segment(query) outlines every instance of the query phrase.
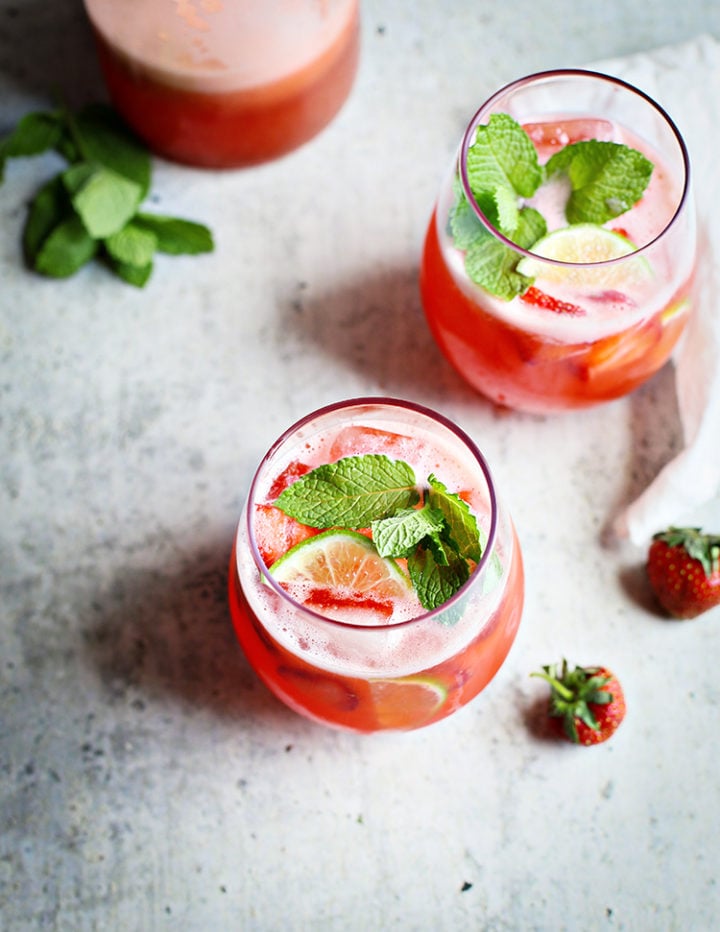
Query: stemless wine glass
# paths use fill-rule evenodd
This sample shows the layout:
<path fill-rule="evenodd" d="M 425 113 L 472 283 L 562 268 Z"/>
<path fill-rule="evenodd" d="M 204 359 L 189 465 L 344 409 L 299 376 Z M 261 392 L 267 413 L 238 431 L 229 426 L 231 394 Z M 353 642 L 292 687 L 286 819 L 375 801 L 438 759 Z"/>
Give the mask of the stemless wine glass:
<path fill-rule="evenodd" d="M 257 469 L 238 528 L 229 571 L 229 601 L 236 633 L 250 663 L 269 688 L 292 709 L 320 723 L 359 732 L 414 729 L 442 719 L 466 704 L 487 685 L 507 656 L 518 629 L 525 594 L 521 552 L 512 522 L 499 500 L 486 461 L 471 438 L 447 418 L 418 404 L 386 398 L 359 398 L 326 406 L 295 423 L 272 446 Z M 318 465 L 369 452 L 411 464 L 420 485 L 431 472 L 452 491 L 457 491 L 476 515 L 483 549 L 475 570 L 455 594 L 433 611 L 422 610 L 414 593 L 396 599 L 391 610 L 366 593 L 351 605 L 331 588 L 323 602 L 289 593 L 267 569 L 291 544 L 314 532 L 282 514 L 272 503 L 287 483 Z"/>
<path fill-rule="evenodd" d="M 85 0 L 85 5 L 96 39 L 101 66 L 112 102 L 134 130 L 159 154 L 191 165 L 221 168 L 247 166 L 279 157 L 309 140 L 331 121 L 350 92 L 357 69 L 359 49 L 359 0 L 332 0 L 326 4 L 305 0 L 211 0 L 207 2 L 162 0 Z"/>
<path fill-rule="evenodd" d="M 622 396 L 646 381 L 666 362 L 688 319 L 695 260 L 695 218 L 689 187 L 689 158 L 683 139 L 668 114 L 645 93 L 615 77 L 583 70 L 557 70 L 524 77 L 496 92 L 475 114 L 464 135 L 458 157 L 442 187 L 426 236 L 421 269 L 421 289 L 425 314 L 434 337 L 449 361 L 471 385 L 498 404 L 539 413 L 588 406 Z M 509 205 L 490 204 L 483 212 L 476 193 L 485 182 L 481 173 L 498 168 L 491 158 L 468 165 L 468 157 L 481 132 L 487 140 L 489 123 L 507 128 L 507 116 L 524 129 L 537 153 L 541 182 L 536 191 L 517 196 L 516 207 L 537 209 L 548 222 L 538 241 L 504 234 L 497 219 L 485 215 Z M 639 200 L 622 203 L 612 191 L 602 198 L 610 171 L 587 162 L 612 151 L 616 185 L 627 163 L 617 156 L 621 145 L 637 150 L 653 164 L 649 184 Z M 582 171 L 545 169 L 548 160 L 570 144 L 585 144 Z M 615 215 L 585 218 L 578 200 L 568 219 L 567 197 L 581 198 L 590 189 L 594 204 Z M 496 264 L 504 288 L 488 289 L 487 268 L 480 268 L 490 255 Z M 524 175 L 516 182 L 522 188 L 528 179 Z M 595 185 L 575 193 L 590 180 Z"/>

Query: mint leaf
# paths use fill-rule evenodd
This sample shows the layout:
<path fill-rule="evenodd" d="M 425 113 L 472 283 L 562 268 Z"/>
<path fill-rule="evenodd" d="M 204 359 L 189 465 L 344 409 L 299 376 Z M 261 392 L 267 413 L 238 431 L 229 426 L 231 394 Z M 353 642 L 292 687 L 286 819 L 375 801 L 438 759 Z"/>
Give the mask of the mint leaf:
<path fill-rule="evenodd" d="M 438 540 L 445 523 L 442 512 L 425 506 L 420 509 L 405 509 L 393 515 L 371 522 L 372 540 L 381 556 L 397 558 L 410 556 L 420 542 L 427 537 Z"/>
<path fill-rule="evenodd" d="M 641 197 L 649 182 L 654 165 L 640 152 L 627 146 L 607 141 L 588 140 L 568 145 L 550 158 L 546 166 L 548 177 L 561 172 L 568 176 L 572 190 L 565 212 L 569 223 L 588 222 L 602 224 L 629 210 Z"/>
<path fill-rule="evenodd" d="M 487 124 L 478 126 L 475 140 L 467 153 L 467 167 L 472 193 L 494 189 L 500 186 L 510 186 L 518 195 L 528 198 L 532 196 L 543 181 L 543 174 L 534 145 L 520 125 L 508 114 L 493 114 Z"/>
<path fill-rule="evenodd" d="M 83 161 L 75 163 L 59 175 L 64 185 L 68 195 L 72 196 L 79 192 L 82 187 L 94 174 L 98 169 L 97 164 Z"/>
<path fill-rule="evenodd" d="M 119 263 L 135 267 L 144 268 L 152 264 L 152 259 L 157 247 L 157 238 L 153 233 L 138 226 L 134 221 L 130 221 L 125 227 L 105 239 L 104 244 L 107 251 L 111 257 Z"/>
<path fill-rule="evenodd" d="M 52 149 L 57 145 L 63 129 L 62 122 L 58 114 L 50 112 L 33 112 L 23 116 L 11 133 L 0 142 L 0 158 L 4 159 L 12 157 L 24 157 L 37 155 Z"/>
<path fill-rule="evenodd" d="M 544 173 L 538 161 L 537 152 L 528 135 L 518 123 L 505 113 L 494 113 L 487 124 L 478 126 L 474 141 L 467 152 L 467 172 L 471 190 L 484 214 L 483 203 L 490 204 L 506 197 L 502 189 L 523 197 L 532 197 L 543 181 Z M 512 232 L 513 227 L 502 226 L 503 232 Z M 494 216 L 486 214 L 491 223 L 496 224 Z M 490 208 L 491 214 L 497 212 Z"/>
<path fill-rule="evenodd" d="M 96 239 L 105 238 L 120 230 L 134 214 L 143 195 L 139 185 L 110 169 L 83 162 L 71 167 L 62 174 L 63 180 L 71 196 L 72 203 L 89 234 Z"/>
<path fill-rule="evenodd" d="M 55 176 L 41 187 L 31 202 L 23 231 L 22 241 L 25 258 L 29 265 L 33 266 L 42 245 L 50 232 L 72 213 L 72 210 L 66 190 L 59 176 Z"/>
<path fill-rule="evenodd" d="M 544 169 L 540 166 L 534 145 L 520 125 L 507 114 L 493 114 L 487 124 L 477 127 L 476 138 L 467 154 L 467 173 L 473 196 L 479 208 L 490 224 L 522 248 L 527 249 L 547 231 L 545 220 L 536 210 L 520 205 L 519 198 L 532 196 L 545 178 Z M 526 290 L 533 281 L 515 271 L 521 256 L 496 238 L 475 218 L 471 207 L 458 185 L 456 189 L 456 201 L 449 218 L 450 227 L 456 247 L 465 251 L 465 269 L 471 280 L 495 296 L 508 302 Z"/>
<path fill-rule="evenodd" d="M 383 454 L 366 454 L 342 458 L 334 463 L 320 466 L 301 477 L 283 491 L 274 504 L 287 514 L 304 524 L 318 528 L 339 526 L 353 529 L 369 527 L 373 521 L 415 504 L 419 499 L 413 470 L 407 463 L 391 460 Z"/>
<path fill-rule="evenodd" d="M 135 219 L 136 225 L 153 233 L 157 240 L 157 249 L 161 252 L 174 255 L 187 254 L 196 254 L 212 251 L 214 247 L 211 231 L 202 224 L 178 218 L 144 213 L 138 213 Z"/>
<path fill-rule="evenodd" d="M 116 261 L 110 257 L 110 267 L 117 276 L 127 283 L 139 288 L 143 287 L 147 282 L 152 274 L 153 266 L 152 261 L 143 266 L 133 265 L 126 263 Z"/>
<path fill-rule="evenodd" d="M 531 283 L 531 280 L 515 271 L 520 256 L 485 230 L 467 250 L 465 257 L 465 269 L 470 279 L 492 294 L 504 300 L 509 300 L 524 292 Z"/>
<path fill-rule="evenodd" d="M 22 157 L 38 155 L 51 149 L 57 145 L 63 131 L 62 122 L 56 113 L 35 112 L 26 115 L 21 119 L 11 133 L 0 140 L 0 185 L 4 179 L 4 167 L 7 159 L 13 157 Z"/>
<path fill-rule="evenodd" d="M 547 224 L 544 217 L 536 209 L 529 207 L 523 207 L 519 213 L 519 221 L 514 235 L 510 238 L 520 247 L 527 250 L 542 237 L 547 233 Z"/>
<path fill-rule="evenodd" d="M 449 212 L 448 223 L 448 232 L 453 237 L 454 245 L 461 250 L 467 250 L 474 241 L 487 232 L 475 213 L 462 188 L 457 188 L 455 201 Z"/>
<path fill-rule="evenodd" d="M 428 478 L 429 486 L 427 500 L 430 507 L 440 513 L 447 524 L 447 535 L 454 548 L 461 557 L 478 563 L 481 556 L 480 534 L 476 518 L 465 501 L 458 494 L 449 492 L 444 484 L 433 475 Z"/>
<path fill-rule="evenodd" d="M 465 195 L 461 193 L 450 213 L 449 220 L 450 230 L 456 247 L 466 251 L 465 266 L 468 276 L 477 284 L 496 296 L 508 300 L 524 292 L 531 283 L 530 279 L 515 272 L 521 256 L 492 235 L 476 217 Z M 516 227 L 512 239 L 521 248 L 528 249 L 547 232 L 547 225 L 543 216 L 535 208 L 523 207 L 518 211 Z"/>
<path fill-rule="evenodd" d="M 151 161 L 149 153 L 145 147 L 120 118 L 113 109 L 103 104 L 90 104 L 81 110 L 74 120 L 74 128 L 79 150 L 74 161 L 81 160 L 99 163 L 140 186 L 141 200 L 149 193 L 151 178 Z"/>
<path fill-rule="evenodd" d="M 494 228 L 508 236 L 513 234 L 517 225 L 519 209 L 517 200 L 517 196 L 512 188 L 504 186 L 500 186 L 492 190 L 479 192 L 474 196 L 477 204 L 483 214 Z"/>
<path fill-rule="evenodd" d="M 445 545 L 446 565 L 440 565 L 432 550 L 419 547 L 408 560 L 408 572 L 419 599 L 425 609 L 432 610 L 442 605 L 459 590 L 469 577 L 469 569 L 467 564 L 450 546 Z"/>
<path fill-rule="evenodd" d="M 98 243 L 90 236 L 77 215 L 73 214 L 53 229 L 45 239 L 35 258 L 34 267 L 38 272 L 51 277 L 64 278 L 73 274 L 97 253 Z"/>

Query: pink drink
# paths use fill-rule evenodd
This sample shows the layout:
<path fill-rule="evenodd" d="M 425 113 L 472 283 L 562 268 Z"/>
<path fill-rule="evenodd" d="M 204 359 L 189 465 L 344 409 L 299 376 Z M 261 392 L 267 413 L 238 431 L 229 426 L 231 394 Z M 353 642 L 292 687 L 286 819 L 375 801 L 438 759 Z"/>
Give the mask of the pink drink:
<path fill-rule="evenodd" d="M 293 709 L 321 723 L 363 732 L 420 727 L 443 718 L 467 703 L 490 681 L 509 651 L 519 624 L 523 600 L 522 559 L 512 523 L 498 503 L 485 462 L 470 439 L 443 417 L 415 405 L 386 399 L 362 399 L 325 408 L 295 425 L 271 449 L 256 475 L 238 531 L 230 572 L 230 603 L 237 634 L 252 666 L 275 694 Z M 331 586 L 320 595 L 281 587 L 266 569 L 286 547 L 321 530 L 293 527 L 293 519 L 268 513 L 280 490 L 310 468 L 352 455 L 377 453 L 411 464 L 420 483 L 431 473 L 467 501 L 478 520 L 485 549 L 480 563 L 457 595 L 435 610 L 425 611 L 412 590 L 386 598 L 336 591 Z"/>
<path fill-rule="evenodd" d="M 585 406 L 621 396 L 645 381 L 667 360 L 687 321 L 695 257 L 694 215 L 688 198 L 687 153 L 675 128 L 647 97 L 616 80 L 585 72 L 555 72 L 522 80 L 501 91 L 478 114 L 467 131 L 459 160 L 466 191 L 469 185 L 464 161 L 478 124 L 486 122 L 490 113 L 507 112 L 522 126 L 535 146 L 541 165 L 566 144 L 592 139 L 624 144 L 642 152 L 654 165 L 649 186 L 637 204 L 602 226 L 630 240 L 639 249 L 625 257 L 573 266 L 547 258 L 535 264 L 533 287 L 512 301 L 497 298 L 470 279 L 465 268 L 465 253 L 456 247 L 446 225 L 456 196 L 449 181 L 443 187 L 427 235 L 421 273 L 421 285 L 427 320 L 444 353 L 470 383 L 498 403 L 537 412 Z M 569 225 L 564 213 L 570 183 L 563 177 L 542 186 L 526 206 L 538 208 L 547 220 L 549 232 Z M 478 211 L 478 218 L 521 259 L 529 255 L 492 228 Z M 574 109 L 559 113 L 555 108 L 565 99 Z"/>
<path fill-rule="evenodd" d="M 210 167 L 247 166 L 283 155 L 313 137 L 333 118 L 349 94 L 357 68 L 359 43 L 359 16 L 357 0 L 260 0 L 84 0 L 96 36 L 101 64 L 112 102 L 135 131 L 158 153 L 183 162 Z"/>

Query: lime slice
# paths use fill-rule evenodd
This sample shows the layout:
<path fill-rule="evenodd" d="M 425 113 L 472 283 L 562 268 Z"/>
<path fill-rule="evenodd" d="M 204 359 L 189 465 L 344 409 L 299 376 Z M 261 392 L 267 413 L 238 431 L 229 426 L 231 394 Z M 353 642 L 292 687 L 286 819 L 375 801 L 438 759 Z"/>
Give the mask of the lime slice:
<path fill-rule="evenodd" d="M 526 256 L 518 263 L 517 271 L 526 277 L 583 286 L 602 286 L 606 288 L 617 288 L 646 281 L 652 274 L 649 262 L 642 256 L 631 256 L 636 250 L 635 245 L 625 237 L 595 224 L 585 223 L 572 225 L 554 231 L 537 241 L 532 248 L 533 256 Z M 623 257 L 630 256 L 627 261 L 589 269 L 587 263 L 599 263 Z M 575 265 L 555 265 L 541 260 L 550 259 Z"/>
<path fill-rule="evenodd" d="M 685 298 L 667 307 L 661 314 L 661 321 L 664 326 L 666 324 L 671 320 L 689 311 L 690 307 L 690 303 L 689 299 Z"/>
<path fill-rule="evenodd" d="M 378 723 L 384 728 L 407 729 L 424 725 L 440 711 L 448 696 L 448 689 L 444 684 L 429 677 L 408 677 L 392 679 L 373 679 L 369 684 Z"/>
<path fill-rule="evenodd" d="M 270 567 L 269 572 L 280 584 L 299 585 L 305 590 L 319 589 L 328 590 L 344 598 L 383 600 L 407 597 L 410 590 L 410 580 L 394 560 L 381 557 L 372 541 L 367 537 L 355 531 L 340 529 L 326 531 L 302 541 L 294 546 Z"/>

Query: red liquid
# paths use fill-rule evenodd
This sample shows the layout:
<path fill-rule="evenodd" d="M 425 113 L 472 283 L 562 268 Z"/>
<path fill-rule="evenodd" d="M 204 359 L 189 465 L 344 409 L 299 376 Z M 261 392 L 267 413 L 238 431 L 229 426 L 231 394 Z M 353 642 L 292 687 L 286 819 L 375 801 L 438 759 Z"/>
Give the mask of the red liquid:
<path fill-rule="evenodd" d="M 357 68 L 359 53 L 359 23 L 357 11 L 334 44 L 308 66 L 280 80 L 233 92 L 207 93 L 177 87 L 159 80 L 156 74 L 135 65 L 97 32 L 96 37 L 100 62 L 112 101 L 127 122 L 154 151 L 171 159 L 199 166 L 219 168 L 242 167 L 277 158 L 305 143 L 326 126 L 340 109 L 351 89 Z"/>
<path fill-rule="evenodd" d="M 499 404 L 528 411 L 581 408 L 623 396 L 644 382 L 665 363 L 680 336 L 686 322 L 691 280 L 684 282 L 663 309 L 629 328 L 593 342 L 561 343 L 544 336 L 522 331 L 483 308 L 483 289 L 477 288 L 474 300 L 458 287 L 442 255 L 434 213 L 426 237 L 420 275 L 422 299 L 427 320 L 435 339 L 450 362 L 473 387 Z"/>
<path fill-rule="evenodd" d="M 319 723 L 349 730 L 368 733 L 380 730 L 409 730 L 430 724 L 445 717 L 470 701 L 488 684 L 507 656 L 516 634 L 523 606 L 524 576 L 520 547 L 515 537 L 512 562 L 501 602 L 480 633 L 461 651 L 440 663 L 408 676 L 389 679 L 368 679 L 341 675 L 313 665 L 290 652 L 271 637 L 248 606 L 238 580 L 236 555 L 233 549 L 229 575 L 229 603 L 236 633 L 249 662 L 271 691 L 293 710 Z"/>

